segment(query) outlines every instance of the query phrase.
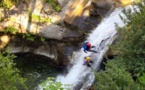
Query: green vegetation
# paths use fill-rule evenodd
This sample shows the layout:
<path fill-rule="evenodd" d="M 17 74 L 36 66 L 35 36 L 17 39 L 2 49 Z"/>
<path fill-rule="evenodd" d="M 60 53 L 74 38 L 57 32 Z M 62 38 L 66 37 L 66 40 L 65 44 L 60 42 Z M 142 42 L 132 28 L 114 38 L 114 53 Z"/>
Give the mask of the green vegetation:
<path fill-rule="evenodd" d="M 4 30 L 4 33 L 8 34 L 6 33 L 16 34 L 17 33 L 17 29 L 15 29 L 15 28 L 11 26 L 7 28 Z"/>
<path fill-rule="evenodd" d="M 35 14 L 32 14 L 32 19 L 37 20 L 35 21 L 39 21 L 40 20 L 40 16 Z"/>
<path fill-rule="evenodd" d="M 36 40 L 36 38 L 40 39 L 41 42 L 44 42 L 45 40 L 45 38 L 36 36 L 29 33 L 24 33 L 26 34 L 22 34 L 22 37 L 28 39 L 26 40 L 32 41 Z M 17 29 L 13 28 L 15 27 L 9 26 L 11 27 L 6 28 L 4 31 L 5 34 L 17 34 Z"/>
<path fill-rule="evenodd" d="M 22 34 L 23 36 L 23 38 L 25 38 L 30 41 L 34 41 L 36 38 L 37 37 L 31 34 L 27 33 L 26 34 Z"/>
<path fill-rule="evenodd" d="M 135 13 L 131 14 L 131 10 L 125 10 L 123 11 L 125 15 L 127 18 L 120 17 L 126 24 L 127 22 L 127 26 L 122 28 L 118 27 L 117 27 L 119 35 L 119 41 L 114 45 L 111 48 L 117 56 L 112 60 L 108 60 L 106 64 L 106 68 L 105 71 L 101 71 L 97 73 L 96 74 L 96 80 L 93 86 L 95 90 L 145 90 L 145 6 L 143 3 L 138 5 L 140 12 L 138 12 L 134 7 Z M 24 79 L 20 77 L 18 69 L 15 68 L 15 63 L 13 63 L 13 61 L 14 55 L 10 54 L 7 52 L 1 52 L 0 55 L 0 87 L 1 85 L 0 90 L 23 90 L 25 87 L 24 83 L 25 81 Z M 62 84 L 59 82 L 54 82 L 54 78 L 49 78 L 40 85 L 45 89 L 43 90 L 63 90 Z M 30 34 L 24 34 L 23 38 L 27 38 L 27 40 L 34 41 L 37 37 Z M 52 0 L 46 0 L 44 1 L 50 3 L 55 10 L 59 11 L 62 9 L 58 8 L 57 9 L 57 4 Z M 12 4 L 5 4 L 5 2 L 11 1 L 13 0 L 3 0 L 3 3 L 1 0 L 0 5 L 1 6 L 5 6 L 5 8 L 9 8 Z M 37 20 L 35 21 L 48 22 L 45 19 L 41 21 L 40 16 L 34 15 L 32 15 L 32 19 Z M 12 27 L 8 27 L 5 31 L 7 33 L 15 33 L 16 29 Z M 45 39 L 41 37 L 40 39 L 41 41 L 45 41 Z"/>
<path fill-rule="evenodd" d="M 55 0 L 44 0 L 44 1 L 49 3 L 52 7 L 54 9 L 59 12 L 61 11 L 61 7 L 57 4 Z"/>
<path fill-rule="evenodd" d="M 44 42 L 45 40 L 45 38 L 36 36 L 28 33 L 24 33 L 26 34 L 22 34 L 23 38 L 25 38 L 30 41 L 33 41 L 37 39 L 37 38 L 40 39 L 41 42 Z"/>
<path fill-rule="evenodd" d="M 145 12 L 145 7 L 143 3 L 138 5 L 140 11 L 137 11 L 134 7 L 135 13 L 131 14 L 131 10 L 125 10 L 123 11 L 125 16 L 127 17 L 127 19 L 122 17 L 120 18 L 128 25 L 122 28 L 118 27 L 117 28 L 119 32 L 119 41 L 114 45 L 111 48 L 117 56 L 112 60 L 108 60 L 106 65 L 106 69 L 105 71 L 101 71 L 98 73 L 96 73 L 96 81 L 94 84 L 94 86 L 95 90 L 144 90 L 145 88 L 145 46 L 145 16 L 144 18 Z M 145 1 L 143 1 L 144 2 L 145 4 Z"/>
<path fill-rule="evenodd" d="M 4 52 L 0 52 L 0 73 L 1 71 L 0 76 L 0 90 L 26 90 L 26 86 L 24 85 L 25 79 L 21 77 L 20 78 L 19 71 L 16 67 L 15 69 L 15 62 L 14 64 L 13 59 L 16 57 L 13 55 L 8 53 L 10 52 L 6 51 Z"/>
<path fill-rule="evenodd" d="M 0 7 L 4 7 L 5 9 L 9 8 L 13 5 L 17 3 L 19 0 L 1 0 L 0 3 Z"/>
<path fill-rule="evenodd" d="M 43 42 L 45 41 L 45 38 L 41 37 L 40 36 L 40 41 Z"/>
<path fill-rule="evenodd" d="M 44 23 L 47 22 L 45 23 L 50 23 L 51 21 L 51 19 L 49 18 L 40 17 L 39 15 L 33 14 L 32 15 L 32 21 Z"/>
<path fill-rule="evenodd" d="M 51 77 L 47 78 L 47 80 L 41 84 L 41 87 L 43 87 L 43 90 L 63 90 L 63 88 L 61 87 L 61 83 L 60 82 L 54 82 L 54 78 L 51 78 Z M 49 83 L 49 84 L 48 83 Z M 48 84 L 48 85 L 47 84 Z"/>
<path fill-rule="evenodd" d="M 0 12 L 0 21 L 1 23 L 3 19 L 2 15 L 2 12 Z"/>

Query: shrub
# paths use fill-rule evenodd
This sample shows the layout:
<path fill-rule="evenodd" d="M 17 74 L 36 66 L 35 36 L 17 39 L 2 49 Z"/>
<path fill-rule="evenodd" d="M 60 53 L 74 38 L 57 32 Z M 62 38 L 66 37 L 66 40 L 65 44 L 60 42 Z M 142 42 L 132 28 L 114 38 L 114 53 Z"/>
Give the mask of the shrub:
<path fill-rule="evenodd" d="M 49 3 L 52 7 L 54 9 L 59 12 L 60 10 L 61 12 L 61 6 L 57 5 L 58 4 L 54 1 L 56 0 L 44 0 L 44 1 Z"/>
<path fill-rule="evenodd" d="M 19 71 L 16 67 L 15 69 L 15 62 L 14 64 L 13 59 L 16 57 L 12 54 L 11 54 L 7 51 L 3 52 L 0 52 L 0 73 L 1 71 L 0 76 L 0 90 L 21 90 L 26 89 L 25 83 L 24 85 L 25 79 L 21 77 L 20 78 Z"/>
<path fill-rule="evenodd" d="M 127 25 L 126 26 L 122 28 L 118 27 L 117 28 L 119 35 L 119 39 L 117 43 L 111 47 L 115 52 L 117 56 L 112 60 L 107 62 L 105 71 L 102 71 L 96 74 L 96 81 L 94 85 L 95 89 L 97 88 L 97 90 L 144 90 L 145 88 L 145 84 L 144 86 L 145 80 L 145 74 L 144 76 L 145 68 L 145 25 L 145 16 L 144 18 L 145 12 L 145 4 L 144 6 L 145 0 L 142 0 L 144 1 L 136 6 L 138 6 L 138 10 L 134 6 L 134 10 L 135 12 L 131 14 L 131 9 L 127 10 L 123 10 L 124 14 L 127 18 L 120 17 Z M 138 11 L 139 8 L 140 11 Z"/>
<path fill-rule="evenodd" d="M 0 3 L 0 7 L 4 7 L 5 9 L 9 8 L 13 5 L 19 1 L 20 0 L 1 0 Z"/>

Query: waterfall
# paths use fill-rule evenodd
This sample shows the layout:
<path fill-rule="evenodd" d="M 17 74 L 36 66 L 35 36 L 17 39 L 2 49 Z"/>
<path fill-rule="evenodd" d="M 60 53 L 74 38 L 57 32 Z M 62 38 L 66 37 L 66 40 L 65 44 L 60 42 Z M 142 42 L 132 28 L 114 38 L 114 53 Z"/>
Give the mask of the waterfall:
<path fill-rule="evenodd" d="M 95 72 L 98 68 L 102 60 L 104 54 L 105 54 L 109 47 L 109 45 L 111 45 L 115 38 L 117 34 L 116 27 L 115 28 L 115 23 L 117 23 L 119 27 L 122 27 L 126 25 L 120 20 L 119 13 L 122 17 L 123 15 L 122 10 L 123 8 L 116 8 L 108 17 L 104 18 L 100 24 L 99 24 L 97 28 L 92 31 L 92 32 L 88 37 L 86 41 L 90 42 L 94 47 L 95 45 L 95 49 L 98 53 L 89 52 L 85 53 L 84 54 L 83 49 L 82 47 L 79 51 L 75 52 L 75 54 L 71 61 L 73 61 L 70 63 L 74 66 L 71 67 L 66 75 L 58 75 L 56 79 L 56 81 L 58 81 L 62 83 L 63 84 L 71 84 L 67 87 L 70 88 L 72 90 L 88 90 L 88 87 L 90 87 L 94 81 L 95 76 L 94 75 L 94 70 Z M 91 59 L 94 62 L 91 65 L 91 67 L 89 67 L 85 65 L 83 65 L 83 61 L 85 56 L 90 56 L 90 55 L 92 56 Z M 128 6 L 124 8 L 128 8 L 130 8 L 133 6 Z M 64 87 L 66 87 L 65 85 Z"/>
<path fill-rule="evenodd" d="M 96 48 L 94 48 L 97 52 L 98 53 L 89 52 L 85 53 L 82 47 L 79 51 L 75 52 L 73 53 L 75 53 L 70 61 L 71 61 L 70 64 L 72 66 L 68 66 L 68 73 L 65 75 L 57 75 L 56 80 L 57 82 L 61 82 L 64 86 L 62 87 L 67 88 L 68 88 L 71 90 L 88 90 L 90 86 L 91 86 L 95 79 L 94 71 L 95 73 L 99 68 L 99 66 L 102 61 L 102 59 L 107 50 L 108 50 L 110 44 L 111 45 L 115 39 L 117 35 L 117 31 L 115 25 L 116 24 L 120 27 L 122 27 L 126 25 L 127 24 L 123 23 L 119 16 L 120 15 L 125 18 L 124 14 L 122 12 L 123 9 L 131 9 L 132 13 L 134 12 L 133 8 L 135 8 L 138 12 L 139 10 L 139 8 L 131 5 L 124 8 L 117 8 L 108 16 L 104 18 L 98 26 L 98 27 L 93 30 L 92 31 L 87 38 L 86 41 L 90 42 Z M 85 56 L 91 56 L 91 60 L 94 62 L 91 65 L 91 67 L 89 67 L 85 65 L 83 65 L 83 61 Z M 35 88 L 38 90 L 42 90 L 49 85 L 49 80 L 44 87 L 40 85 L 37 85 L 39 86 Z M 64 89 L 67 90 L 69 89 Z M 55 87 L 55 84 L 54 85 Z"/>

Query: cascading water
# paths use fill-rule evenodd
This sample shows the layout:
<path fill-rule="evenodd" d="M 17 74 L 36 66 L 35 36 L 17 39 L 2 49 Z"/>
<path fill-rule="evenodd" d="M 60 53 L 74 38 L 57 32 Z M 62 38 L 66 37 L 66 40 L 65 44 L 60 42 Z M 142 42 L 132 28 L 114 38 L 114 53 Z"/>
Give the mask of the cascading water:
<path fill-rule="evenodd" d="M 96 71 L 98 68 L 102 60 L 103 56 L 109 48 L 108 45 L 112 44 L 113 40 L 114 42 L 115 37 L 117 34 L 116 28 L 115 27 L 115 23 L 116 23 L 121 27 L 125 25 L 121 20 L 119 16 L 120 13 L 123 17 L 122 11 L 122 8 L 116 8 L 109 17 L 104 18 L 104 19 L 100 24 L 89 36 L 86 41 L 91 42 L 92 45 L 94 46 L 98 53 L 89 52 L 85 53 L 84 53 L 82 48 L 80 51 L 76 52 L 74 56 L 71 61 L 73 61 L 70 63 L 74 65 L 69 69 L 69 71 L 65 76 L 63 75 L 58 75 L 56 79 L 56 81 L 58 81 L 62 83 L 63 84 L 70 84 L 70 86 L 66 88 L 70 88 L 72 90 L 88 90 L 88 89 L 92 84 L 94 80 L 94 70 Z M 91 67 L 87 67 L 86 65 L 83 65 L 83 61 L 85 56 L 91 56 L 91 60 L 94 62 L 91 65 Z M 133 6 L 129 6 L 125 8 L 129 8 Z"/>
<path fill-rule="evenodd" d="M 81 49 L 80 51 L 76 52 L 72 59 L 70 65 L 71 63 L 71 67 L 69 67 L 68 73 L 65 75 L 59 75 L 56 77 L 56 81 L 60 82 L 65 85 L 62 87 L 67 88 L 68 88 L 71 90 L 88 90 L 90 86 L 91 86 L 94 81 L 95 76 L 94 75 L 94 71 L 97 71 L 100 64 L 102 60 L 103 56 L 109 48 L 108 45 L 111 45 L 117 35 L 116 26 L 115 28 L 115 23 L 118 24 L 119 28 L 120 27 L 126 26 L 125 25 L 120 18 L 119 15 L 123 16 L 125 19 L 125 17 L 122 12 L 122 9 L 124 9 L 124 8 L 117 8 L 107 17 L 103 19 L 101 23 L 100 23 L 96 29 L 94 29 L 87 39 L 86 41 L 90 42 L 94 47 L 95 45 L 95 49 L 98 53 L 89 52 L 85 53 L 84 52 L 82 48 Z M 91 56 L 91 60 L 94 62 L 91 65 L 91 67 L 89 67 L 85 65 L 83 65 L 83 61 L 85 56 Z M 134 12 L 133 8 L 136 8 L 138 12 L 140 10 L 136 7 L 132 6 L 127 6 L 125 9 L 132 9 L 132 13 Z M 48 84 L 44 86 L 46 87 L 42 87 L 40 84 L 37 88 L 37 90 L 42 90 L 49 85 L 49 82 L 46 83 Z M 69 89 L 64 89 L 67 90 Z"/>

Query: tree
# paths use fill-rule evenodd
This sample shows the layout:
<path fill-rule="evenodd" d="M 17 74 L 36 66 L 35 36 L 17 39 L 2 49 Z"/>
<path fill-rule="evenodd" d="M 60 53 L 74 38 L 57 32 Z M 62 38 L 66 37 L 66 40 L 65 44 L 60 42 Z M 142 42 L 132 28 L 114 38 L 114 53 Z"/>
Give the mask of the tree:
<path fill-rule="evenodd" d="M 95 89 L 96 90 L 144 90 L 139 86 L 141 85 L 139 85 L 133 81 L 133 80 L 130 73 L 126 71 L 125 67 L 119 58 L 119 60 L 116 59 L 115 61 L 115 59 L 113 60 L 108 61 L 106 65 L 106 69 L 105 71 L 101 71 L 94 76 L 96 76 L 96 80 L 93 86 Z"/>
<path fill-rule="evenodd" d="M 21 77 L 20 78 L 19 72 L 17 68 L 15 68 L 15 62 L 14 64 L 13 60 L 15 57 L 14 55 L 9 53 L 10 52 L 4 51 L 6 52 L 0 52 L 0 90 L 24 90 L 24 89 L 26 90 L 26 86 L 24 84 L 25 79 Z"/>
<path fill-rule="evenodd" d="M 145 16 L 144 18 L 145 12 L 145 0 L 142 0 L 144 1 L 136 6 L 138 7 L 137 10 L 134 6 L 134 13 L 131 13 L 132 10 L 131 9 L 125 10 L 123 10 L 124 14 L 126 17 L 126 18 L 121 17 L 121 19 L 127 24 L 126 26 L 122 28 L 118 27 L 117 28 L 119 35 L 118 41 L 115 45 L 111 46 L 111 48 L 117 56 L 112 60 L 108 60 L 107 64 L 106 65 L 106 70 L 98 73 L 96 73 L 96 81 L 94 84 L 95 89 L 100 90 L 144 90 L 145 88 L 145 73 L 144 75 L 145 69 Z"/>

